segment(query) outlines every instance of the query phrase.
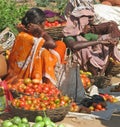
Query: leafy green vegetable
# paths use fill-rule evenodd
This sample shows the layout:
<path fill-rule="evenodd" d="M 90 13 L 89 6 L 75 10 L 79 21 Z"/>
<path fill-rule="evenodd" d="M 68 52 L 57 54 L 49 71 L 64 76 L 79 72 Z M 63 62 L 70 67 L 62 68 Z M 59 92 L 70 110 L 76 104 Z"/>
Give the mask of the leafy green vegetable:
<path fill-rule="evenodd" d="M 68 0 L 35 0 L 37 4 L 37 6 L 42 7 L 44 7 L 52 10 L 55 11 L 59 12 L 61 15 L 64 14 L 64 11 L 67 4 Z M 48 7 L 48 5 L 49 5 L 49 6 Z"/>
<path fill-rule="evenodd" d="M 10 29 L 13 33 L 17 33 L 16 26 L 17 23 L 19 23 L 24 14 L 28 8 L 28 6 L 26 4 L 18 5 L 16 1 L 17 0 L 0 0 L 0 32 L 6 28 L 7 27 L 11 28 Z"/>

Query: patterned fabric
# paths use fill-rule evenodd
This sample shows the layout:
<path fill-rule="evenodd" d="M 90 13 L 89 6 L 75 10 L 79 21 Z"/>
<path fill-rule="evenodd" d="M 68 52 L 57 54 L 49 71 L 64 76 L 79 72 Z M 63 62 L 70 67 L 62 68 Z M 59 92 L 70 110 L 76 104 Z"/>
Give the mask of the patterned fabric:
<path fill-rule="evenodd" d="M 63 30 L 64 35 L 67 36 L 73 36 L 71 35 L 75 36 L 78 35 L 82 32 L 83 32 L 84 27 L 89 23 L 89 18 L 93 17 L 94 16 L 94 12 L 93 1 L 91 0 L 70 0 L 70 1 L 67 5 L 65 11 L 65 16 L 67 20 L 67 22 L 66 26 Z"/>
<path fill-rule="evenodd" d="M 94 11 L 94 6 L 93 8 L 94 3 L 93 0 L 70 0 L 70 3 L 73 5 L 74 9 L 72 13 L 73 15 L 76 11 L 86 9 Z"/>

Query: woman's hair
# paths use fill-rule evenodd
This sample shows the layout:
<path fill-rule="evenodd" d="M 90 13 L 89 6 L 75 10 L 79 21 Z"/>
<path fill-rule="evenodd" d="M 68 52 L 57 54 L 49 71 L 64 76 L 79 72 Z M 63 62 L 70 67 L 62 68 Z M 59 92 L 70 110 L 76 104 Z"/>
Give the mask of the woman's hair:
<path fill-rule="evenodd" d="M 45 21 L 46 17 L 44 11 L 40 10 L 42 9 L 36 8 L 32 8 L 28 10 L 25 15 L 22 19 L 22 24 L 26 26 L 30 23 L 37 24 L 41 24 Z"/>

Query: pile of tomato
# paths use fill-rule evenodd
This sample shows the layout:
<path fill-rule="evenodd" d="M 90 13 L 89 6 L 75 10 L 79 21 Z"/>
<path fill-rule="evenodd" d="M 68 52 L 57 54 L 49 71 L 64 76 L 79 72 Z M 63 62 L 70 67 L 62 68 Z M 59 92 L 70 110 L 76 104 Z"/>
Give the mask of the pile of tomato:
<path fill-rule="evenodd" d="M 58 108 L 62 106 L 68 106 L 70 102 L 70 100 L 68 96 L 60 96 L 60 97 L 55 95 L 51 96 L 46 95 L 48 94 L 41 93 L 39 97 L 29 96 L 25 95 L 21 97 L 13 99 L 12 102 L 12 106 L 16 107 L 17 108 L 25 109 L 26 110 L 37 111 L 41 110 L 54 109 Z"/>
<path fill-rule="evenodd" d="M 65 20 L 64 22 L 60 22 L 56 20 L 52 22 L 46 20 L 45 23 L 45 28 L 56 27 L 62 26 L 66 24 Z"/>
<path fill-rule="evenodd" d="M 17 83 L 15 84 L 10 84 L 8 85 L 10 90 L 13 90 L 19 93 L 20 97 L 18 98 L 14 98 L 12 101 L 12 105 L 17 108 L 21 108 L 27 110 L 40 110 L 53 109 L 58 108 L 62 106 L 68 106 L 70 104 L 71 100 L 67 95 L 62 95 L 61 91 L 54 85 L 53 84 L 39 83 L 39 80 L 35 79 L 25 78 L 27 79 L 19 79 Z"/>
<path fill-rule="evenodd" d="M 26 78 L 24 79 L 18 79 L 18 81 L 14 84 L 8 84 L 9 89 L 18 93 L 24 93 L 26 95 L 37 95 L 43 93 L 50 95 L 54 95 L 52 94 L 59 95 L 60 93 L 60 91 L 55 85 L 51 84 L 42 83 L 42 85 L 38 79 L 34 79 Z"/>
<path fill-rule="evenodd" d="M 89 88 L 91 85 L 91 81 L 89 77 L 85 74 L 80 74 L 80 77 L 82 82 L 85 89 Z"/>

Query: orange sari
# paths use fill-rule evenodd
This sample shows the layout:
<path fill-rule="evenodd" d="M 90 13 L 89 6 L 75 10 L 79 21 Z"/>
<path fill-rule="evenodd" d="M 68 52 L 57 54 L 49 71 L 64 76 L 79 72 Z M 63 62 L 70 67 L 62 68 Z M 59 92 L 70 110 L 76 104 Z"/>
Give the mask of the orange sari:
<path fill-rule="evenodd" d="M 51 82 L 54 84 L 56 84 L 56 78 L 54 70 L 56 63 L 59 62 L 61 63 L 63 61 L 66 48 L 65 44 L 61 41 L 58 41 L 56 42 L 57 46 L 55 49 L 52 49 L 48 50 L 42 47 L 45 41 L 42 37 L 40 38 L 36 38 L 29 34 L 24 32 L 20 32 L 16 38 L 15 42 L 10 54 L 8 62 L 9 66 L 9 71 L 8 80 L 11 76 L 9 75 L 16 76 L 19 78 L 28 78 L 26 77 L 32 78 L 32 79 L 37 77 L 40 81 L 42 84 L 42 78 L 45 77 Z M 61 51 L 60 51 L 62 48 L 62 54 Z"/>

